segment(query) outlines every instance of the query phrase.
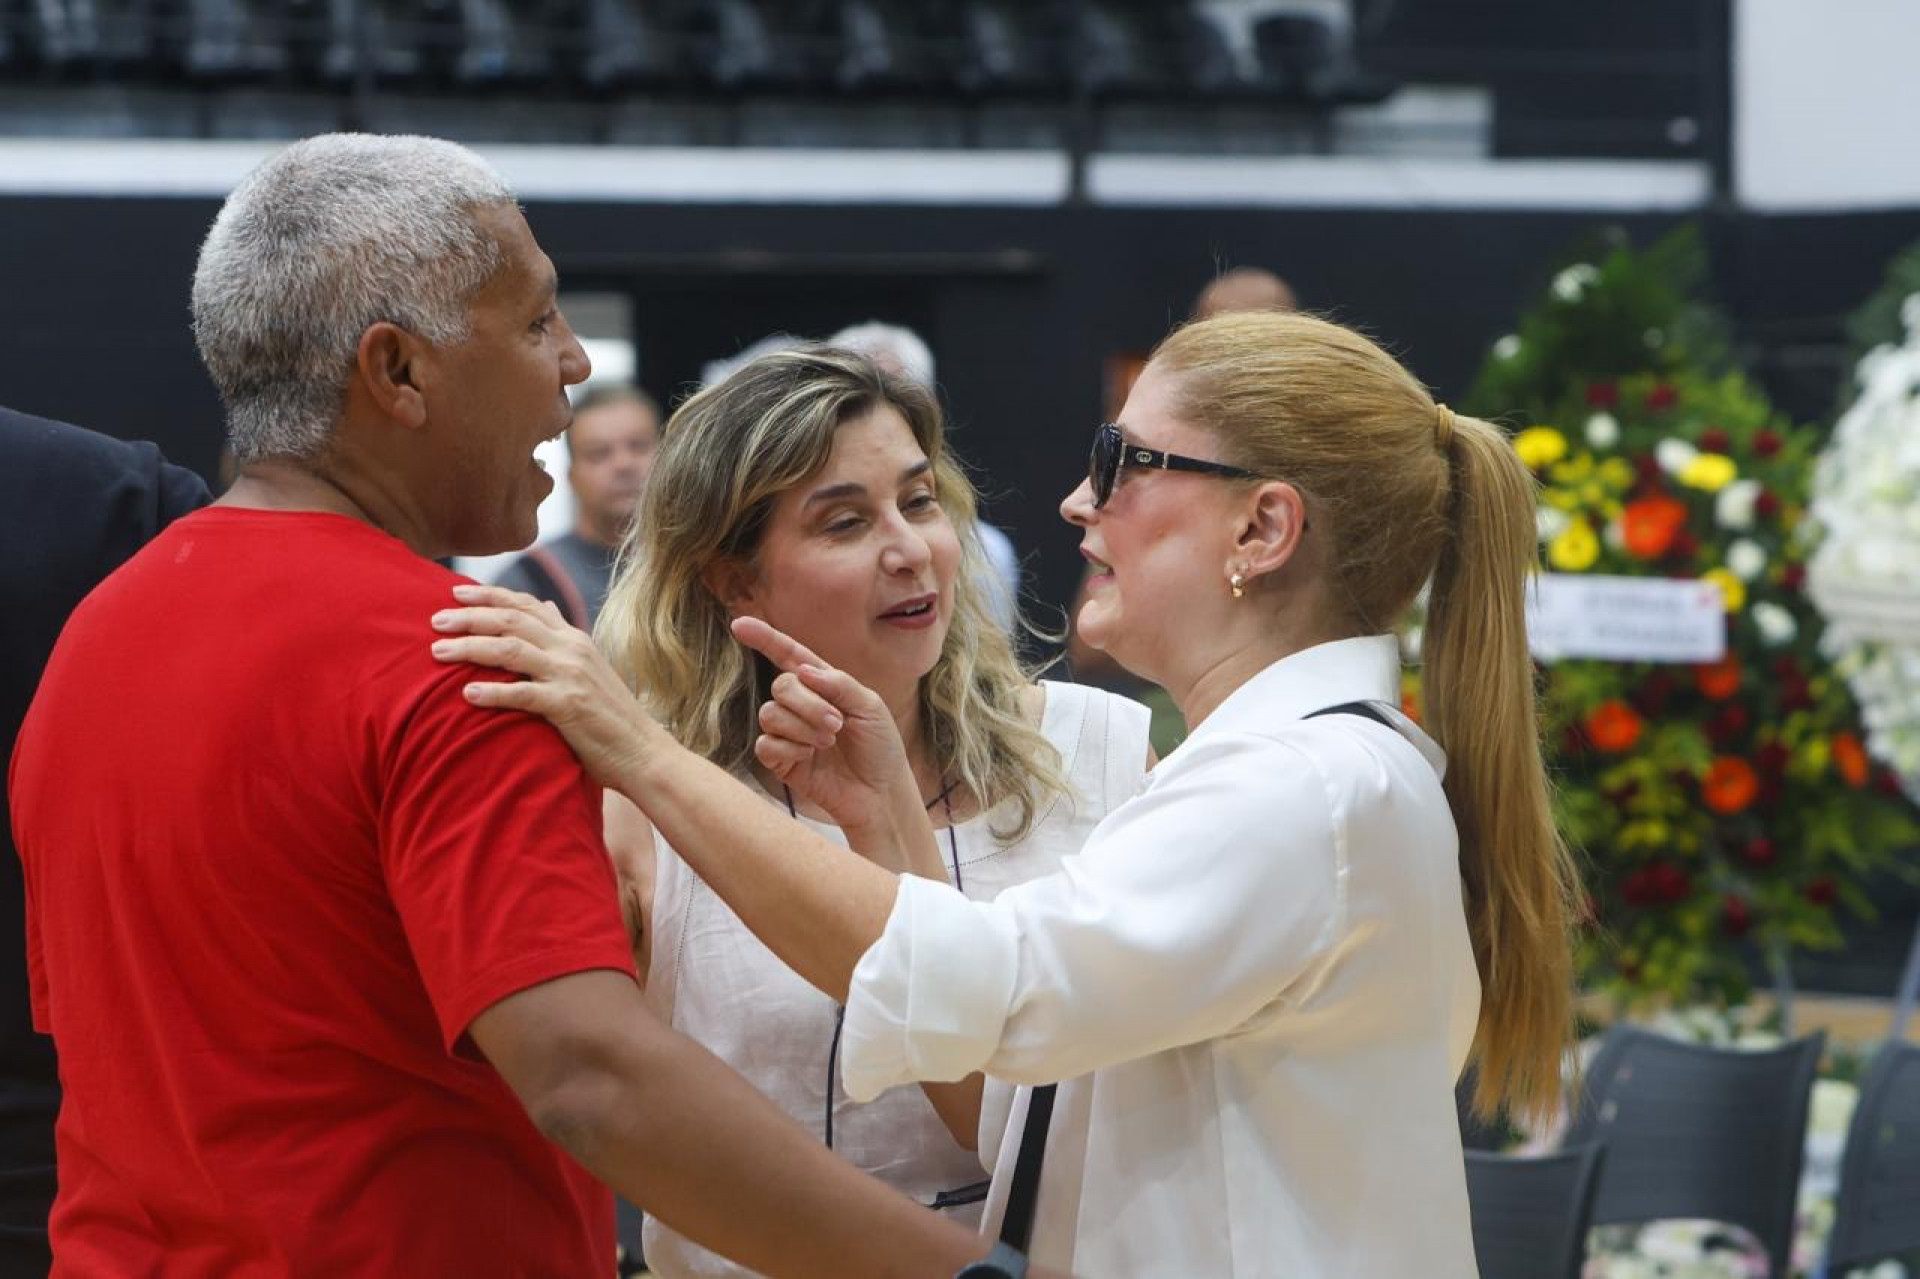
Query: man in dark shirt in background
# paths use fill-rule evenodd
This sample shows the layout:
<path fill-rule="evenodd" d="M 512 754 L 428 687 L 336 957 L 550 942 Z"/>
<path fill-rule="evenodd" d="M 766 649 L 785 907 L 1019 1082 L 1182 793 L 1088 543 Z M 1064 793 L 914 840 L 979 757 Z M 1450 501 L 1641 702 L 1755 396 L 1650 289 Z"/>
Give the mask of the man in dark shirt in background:
<path fill-rule="evenodd" d="M 165 462 L 153 444 L 124 442 L 80 428 L 0 408 L 0 610 L 0 766 L 10 757 L 20 725 L 59 632 L 74 607 L 92 588 L 175 518 L 208 503 L 210 493 L 198 475 Z M 24 893 L 4 787 L 0 789 L 0 1274 L 45 1274 L 51 1264 L 46 1222 L 56 1191 L 54 1125 L 61 1099 L 53 1041 L 33 1031 L 25 963 Z"/>
<path fill-rule="evenodd" d="M 579 399 L 566 437 L 570 459 L 568 478 L 577 505 L 574 530 L 551 542 L 532 548 L 501 573 L 497 583 L 555 603 L 575 626 L 589 631 L 607 595 L 616 552 L 638 506 L 660 441 L 661 411 L 652 399 L 634 386 L 617 385 L 590 389 Z"/>

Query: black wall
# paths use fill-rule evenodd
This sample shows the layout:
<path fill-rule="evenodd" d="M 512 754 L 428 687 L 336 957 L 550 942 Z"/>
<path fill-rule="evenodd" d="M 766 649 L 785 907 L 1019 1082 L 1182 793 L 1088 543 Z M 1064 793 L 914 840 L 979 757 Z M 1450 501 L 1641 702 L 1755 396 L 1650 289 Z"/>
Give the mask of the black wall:
<path fill-rule="evenodd" d="M 569 288 L 626 289 L 633 297 L 644 384 L 669 399 L 709 360 L 779 328 L 811 335 L 868 317 L 914 325 L 935 348 L 961 451 L 978 467 L 990 497 L 989 513 L 1030 554 L 1040 597 L 1063 600 L 1077 575 L 1076 538 L 1052 509 L 1082 472 L 1087 435 L 1102 413 L 1102 361 L 1119 351 L 1144 350 L 1188 311 L 1194 292 L 1221 265 L 1273 266 L 1295 283 L 1307 305 L 1370 330 L 1447 398 L 1461 395 L 1488 345 L 1544 283 L 1563 253 L 1604 221 L 1591 214 L 1439 211 L 852 208 L 533 204 L 529 219 Z M 0 347 L 0 404 L 160 442 L 170 455 L 210 475 L 220 447 L 219 407 L 191 345 L 186 302 L 196 246 L 218 205 L 209 199 L 0 199 L 0 293 L 8 302 Z M 1777 372 L 1793 409 L 1816 416 L 1832 404 L 1841 316 L 1875 287 L 1887 257 L 1920 234 L 1920 210 L 1889 214 L 1783 219 L 1725 216 L 1708 223 L 1717 295 L 1731 306 L 1761 368 Z M 1674 224 L 1671 217 L 1607 218 L 1643 241 Z"/>

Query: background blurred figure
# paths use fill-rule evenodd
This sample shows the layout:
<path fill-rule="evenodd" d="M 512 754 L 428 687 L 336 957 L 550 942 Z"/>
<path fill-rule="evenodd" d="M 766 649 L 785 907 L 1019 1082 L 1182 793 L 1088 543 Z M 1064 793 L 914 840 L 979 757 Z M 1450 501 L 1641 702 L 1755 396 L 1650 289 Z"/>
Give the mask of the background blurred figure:
<path fill-rule="evenodd" d="M 10 759 L 17 734 L 56 638 L 71 611 L 90 590 L 173 519 L 208 503 L 210 493 L 198 475 L 165 462 L 153 444 L 124 442 L 70 425 L 0 409 L 0 546 L 0 612 L 8 621 L 0 631 L 0 763 Z M 0 1274 L 45 1274 L 51 1264 L 46 1222 L 56 1192 L 54 1126 L 61 1099 L 53 1041 L 32 1028 L 27 976 L 24 891 L 7 798 L 0 793 Z"/>
<path fill-rule="evenodd" d="M 1192 311 L 1192 319 L 1200 320 L 1227 313 L 1253 311 L 1292 311 L 1298 309 L 1297 297 L 1289 284 L 1275 273 L 1260 267 L 1240 266 L 1225 271 L 1204 287 L 1196 299 Z"/>
<path fill-rule="evenodd" d="M 498 583 L 556 604 L 574 625 L 589 630 L 607 594 L 614 558 L 644 489 L 659 444 L 661 415 L 658 405 L 643 391 L 627 384 L 589 389 L 576 406 L 567 439 L 570 461 L 567 479 L 577 502 L 574 529 L 529 551 L 503 571 Z"/>
<path fill-rule="evenodd" d="M 827 345 L 863 353 L 887 370 L 910 379 L 931 395 L 937 395 L 934 356 L 925 341 L 910 328 L 877 321 L 869 321 L 843 328 L 825 340 Z M 1001 530 L 983 520 L 976 523 L 979 540 L 994 575 L 988 603 L 1003 630 L 1011 636 L 1015 633 L 1022 578 L 1019 556 L 1010 538 Z"/>

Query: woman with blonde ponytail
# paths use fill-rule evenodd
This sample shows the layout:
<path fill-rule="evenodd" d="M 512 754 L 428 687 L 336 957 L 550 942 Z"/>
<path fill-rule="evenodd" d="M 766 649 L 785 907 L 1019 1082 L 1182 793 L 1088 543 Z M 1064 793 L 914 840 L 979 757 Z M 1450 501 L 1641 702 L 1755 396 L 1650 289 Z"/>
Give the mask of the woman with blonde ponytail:
<path fill-rule="evenodd" d="M 1479 1106 L 1540 1113 L 1553 1105 L 1570 1024 L 1569 859 L 1550 819 L 1523 624 L 1523 590 L 1536 553 L 1529 477 L 1496 428 L 1451 413 L 1377 345 L 1348 329 L 1296 313 L 1222 315 L 1178 330 L 1156 350 L 1116 423 L 1097 429 L 1087 478 L 1061 505 L 1095 570 L 1078 633 L 1172 694 L 1194 731 L 1058 872 L 975 903 L 930 880 L 893 876 L 842 849 L 732 822 L 725 780 L 686 765 L 630 701 L 614 716 L 578 693 L 602 677 L 561 626 L 536 656 L 509 662 L 528 682 L 478 684 L 483 702 L 547 714 L 598 772 L 668 830 L 713 833 L 702 875 L 784 962 L 847 1005 L 841 1072 L 852 1095 L 975 1071 L 1038 1088 L 1018 1101 L 999 1149 L 987 1226 L 1017 1217 L 1033 1159 L 1041 1158 L 1030 1231 L 1034 1261 L 1082 1273 L 1352 1276 L 1476 1275 L 1453 1088 L 1467 1061 L 1479 1059 Z M 775 688 L 758 749 L 796 768 L 829 760 L 869 778 L 899 777 L 898 752 L 856 727 L 878 716 L 873 695 L 762 627 L 735 631 L 797 675 Z M 1430 580 L 1425 681 L 1428 731 L 1401 715 L 1395 623 Z M 883 838 L 924 848 L 925 819 L 896 800 Z M 1050 1109 L 1067 1127 L 1023 1122 Z"/>

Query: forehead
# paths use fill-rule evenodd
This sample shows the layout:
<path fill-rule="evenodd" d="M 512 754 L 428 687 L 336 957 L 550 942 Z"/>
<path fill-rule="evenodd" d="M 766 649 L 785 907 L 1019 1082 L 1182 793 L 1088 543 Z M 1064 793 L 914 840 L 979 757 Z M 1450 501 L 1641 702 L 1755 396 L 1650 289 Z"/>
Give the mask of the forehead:
<path fill-rule="evenodd" d="M 1178 415 L 1176 378 L 1150 363 L 1136 380 L 1116 423 L 1127 440 L 1164 450 L 1179 451 L 1197 446 L 1209 438 L 1206 431 L 1189 423 Z"/>
<path fill-rule="evenodd" d="M 925 458 L 925 453 L 904 416 L 893 405 L 884 403 L 857 417 L 849 419 L 836 428 L 830 453 L 821 473 L 807 487 L 812 487 L 827 479 L 854 470 L 877 466 L 901 467 Z"/>
<path fill-rule="evenodd" d="M 658 428 L 651 411 L 641 402 L 629 400 L 615 400 L 577 412 L 569 433 L 574 442 L 610 440 L 634 436 L 652 435 Z"/>
<path fill-rule="evenodd" d="M 500 252 L 500 267 L 476 297 L 476 304 L 506 304 L 530 300 L 551 292 L 556 280 L 553 264 L 540 247 L 519 208 L 511 203 L 484 207 L 474 212 L 474 223 L 483 233 L 491 236 Z"/>

